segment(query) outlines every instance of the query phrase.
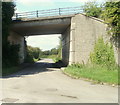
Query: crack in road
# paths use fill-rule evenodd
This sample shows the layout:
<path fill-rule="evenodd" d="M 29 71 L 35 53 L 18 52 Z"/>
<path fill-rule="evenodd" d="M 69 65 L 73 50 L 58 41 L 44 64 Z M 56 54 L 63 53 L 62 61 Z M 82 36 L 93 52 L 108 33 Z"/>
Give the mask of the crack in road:
<path fill-rule="evenodd" d="M 10 98 L 5 98 L 1 100 L 1 101 L 5 102 L 9 102 L 9 103 L 18 101 L 20 99 Z"/>
<path fill-rule="evenodd" d="M 62 95 L 60 96 L 71 98 L 78 98 L 76 96 L 72 96 L 66 95 Z"/>

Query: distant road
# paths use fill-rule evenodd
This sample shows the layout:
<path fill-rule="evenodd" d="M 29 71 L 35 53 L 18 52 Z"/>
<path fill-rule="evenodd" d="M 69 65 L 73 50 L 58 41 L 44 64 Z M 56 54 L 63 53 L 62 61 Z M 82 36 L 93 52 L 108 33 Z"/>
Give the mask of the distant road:
<path fill-rule="evenodd" d="M 2 92 L 3 90 L 3 95 L 0 99 L 2 102 L 15 103 L 118 103 L 118 88 L 104 85 L 97 85 L 99 84 L 93 85 L 92 83 L 77 79 L 73 79 L 63 74 L 61 70 L 57 68 L 52 68 L 52 63 L 54 62 L 50 59 L 44 59 L 28 67 L 17 73 L 6 78 L 0 79 L 3 81 L 3 85 Z"/>

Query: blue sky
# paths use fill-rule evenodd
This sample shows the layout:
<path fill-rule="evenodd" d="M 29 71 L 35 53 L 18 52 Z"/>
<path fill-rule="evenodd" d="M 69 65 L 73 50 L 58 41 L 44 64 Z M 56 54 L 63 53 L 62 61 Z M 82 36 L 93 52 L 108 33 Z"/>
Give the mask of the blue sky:
<path fill-rule="evenodd" d="M 71 7 L 80 6 L 84 4 L 85 2 L 90 1 L 95 1 L 95 0 L 19 0 L 15 0 L 16 4 L 16 8 L 17 8 L 16 12 L 20 12 L 31 11 L 41 10 L 48 9 L 58 8 L 67 7 Z M 104 0 L 96 0 L 98 3 L 99 2 L 106 1 Z"/>
<path fill-rule="evenodd" d="M 48 9 L 60 8 L 69 7 L 73 7 L 85 5 L 83 4 L 88 1 L 94 1 L 92 0 L 15 0 L 16 4 L 16 10 L 15 12 L 17 13 L 29 11 L 43 10 Z M 34 47 L 38 47 L 43 50 L 50 50 L 50 49 L 58 46 L 59 42 L 59 38 L 57 38 L 61 35 L 47 35 L 43 36 L 30 36 L 25 40 L 27 40 L 27 44 L 30 45 Z M 96 0 L 99 2 L 106 1 L 104 0 Z"/>
<path fill-rule="evenodd" d="M 24 2 L 20 1 L 22 2 L 16 2 L 17 7 L 16 5 L 17 9 L 16 12 L 20 12 L 31 11 L 41 10 L 50 9 L 58 8 L 67 7 L 72 7 L 79 6 L 83 4 L 83 2 L 79 3 L 75 2 L 52 2 L 55 0 L 53 0 L 51 3 L 50 0 L 48 0 L 49 2 L 37 2 L 39 1 L 35 2 L 26 2 L 28 1 Z"/>

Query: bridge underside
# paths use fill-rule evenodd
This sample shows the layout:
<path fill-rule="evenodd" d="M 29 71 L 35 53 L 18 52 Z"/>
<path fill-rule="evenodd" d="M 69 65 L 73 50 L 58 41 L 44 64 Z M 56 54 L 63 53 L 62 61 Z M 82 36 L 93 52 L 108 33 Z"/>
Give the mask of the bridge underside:
<path fill-rule="evenodd" d="M 23 37 L 26 36 L 41 35 L 56 34 L 61 34 L 62 36 L 62 47 L 63 45 L 62 54 L 62 58 L 63 62 L 67 65 L 69 62 L 69 51 L 70 43 L 69 45 L 70 41 L 70 31 L 71 21 L 71 17 L 74 15 L 70 16 L 72 15 L 68 16 L 64 16 L 60 17 L 60 16 L 48 18 L 37 19 L 33 20 L 34 19 L 30 20 L 18 21 L 14 21 L 14 25 L 13 23 L 11 30 L 16 33 Z M 21 56 L 23 56 L 22 54 Z M 22 61 L 24 61 L 23 59 Z M 22 45 L 23 47 L 23 44 Z"/>
<path fill-rule="evenodd" d="M 53 34 L 62 34 L 67 28 L 69 26 L 71 22 L 71 16 L 68 17 L 64 16 L 66 17 L 47 18 L 49 19 L 45 18 L 46 19 L 42 18 L 44 19 L 33 20 L 21 21 L 22 22 L 18 21 L 19 22 L 15 21 L 12 27 L 12 30 L 17 33 L 24 36 L 38 35 Z"/>

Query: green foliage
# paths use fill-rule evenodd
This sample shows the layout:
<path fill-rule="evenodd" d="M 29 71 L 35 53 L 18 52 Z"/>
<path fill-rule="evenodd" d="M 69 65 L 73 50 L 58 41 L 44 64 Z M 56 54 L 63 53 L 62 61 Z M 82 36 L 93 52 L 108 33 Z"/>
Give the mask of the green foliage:
<path fill-rule="evenodd" d="M 2 69 L 2 76 L 6 76 L 16 72 L 20 70 L 21 69 L 17 66 L 13 66 L 15 67 L 7 67 Z"/>
<path fill-rule="evenodd" d="M 13 2 L 2 2 L 2 58 L 3 68 L 9 66 L 7 67 L 14 66 L 15 66 L 19 64 L 19 54 L 18 56 L 19 48 L 21 46 L 17 45 L 10 45 L 10 43 L 8 41 L 9 32 L 11 23 L 12 23 L 12 17 L 14 13 L 14 8 L 15 6 Z"/>
<path fill-rule="evenodd" d="M 106 45 L 103 40 L 103 38 L 99 38 L 96 44 L 95 43 L 94 51 L 90 54 L 90 58 L 91 62 L 95 64 L 106 65 L 110 67 L 110 66 L 115 65 L 115 61 L 113 48 L 111 44 L 110 46 L 107 42 Z"/>
<path fill-rule="evenodd" d="M 57 55 L 58 53 L 58 49 L 57 48 L 53 48 L 52 50 L 51 48 L 50 54 Z"/>
<path fill-rule="evenodd" d="M 111 33 L 112 31 L 112 35 L 115 36 L 119 36 L 120 34 L 120 1 L 112 1 L 110 2 L 105 2 L 105 3 L 101 5 L 102 4 L 98 4 L 95 2 L 89 2 L 85 3 L 84 7 L 83 5 L 83 10 L 86 14 L 87 16 L 91 16 L 103 19 L 107 24 L 108 22 L 109 28 L 110 26 L 110 31 L 107 32 Z"/>
<path fill-rule="evenodd" d="M 12 66 L 15 66 L 19 64 L 19 56 L 18 52 L 19 52 L 20 45 L 12 45 L 8 44 L 6 49 L 4 49 L 4 51 L 7 52 L 2 54 L 4 59 L 2 59 L 3 67 L 10 66 L 8 67 Z"/>
<path fill-rule="evenodd" d="M 90 16 L 98 18 L 100 15 L 102 11 L 102 7 L 98 4 L 95 2 L 86 2 L 84 6 L 83 7 L 83 12 L 86 13 L 87 16 Z"/>
<path fill-rule="evenodd" d="M 53 48 L 50 50 L 42 51 L 42 55 L 47 55 L 45 56 L 52 55 L 57 55 L 58 53 L 58 48 Z"/>
<path fill-rule="evenodd" d="M 9 29 L 12 22 L 12 17 L 14 13 L 14 8 L 15 6 L 13 2 L 2 2 L 2 41 L 3 39 L 2 44 L 4 45 L 8 45 L 5 43 L 9 43 L 7 41 L 8 34 L 9 36 Z"/>
<path fill-rule="evenodd" d="M 39 59 L 39 54 L 40 56 L 41 50 L 37 47 L 27 46 L 27 55 L 25 61 L 26 62 L 30 62 L 30 63 L 34 62 L 34 59 L 36 62 L 36 59 Z"/>
<path fill-rule="evenodd" d="M 101 83 L 116 84 L 117 86 L 118 82 L 118 67 L 112 67 L 112 70 L 108 70 L 110 69 L 106 66 L 96 65 L 87 65 L 77 64 L 73 65 L 75 64 L 72 65 L 67 67 L 63 72 L 66 74 L 75 78 L 84 78 L 91 81 L 91 80 L 95 83 Z M 120 82 L 119 83 L 120 85 Z"/>
<path fill-rule="evenodd" d="M 104 5 L 104 9 L 101 15 L 102 19 L 106 20 L 104 21 L 107 22 L 110 28 L 110 32 L 114 33 L 113 34 L 113 36 L 117 36 L 120 35 L 120 1 L 116 2 L 106 2 Z"/>
<path fill-rule="evenodd" d="M 29 55 L 33 56 L 33 58 L 38 59 L 41 51 L 38 47 L 33 47 L 29 46 L 27 47 Z"/>
<path fill-rule="evenodd" d="M 33 55 L 32 57 L 28 52 L 27 54 L 24 62 L 27 63 L 34 63 Z"/>
<path fill-rule="evenodd" d="M 60 41 L 59 42 L 59 46 L 58 44 L 57 48 L 52 48 L 51 50 L 43 51 L 42 50 L 42 54 L 39 56 L 42 58 L 49 58 L 53 59 L 54 62 L 59 62 L 57 61 L 61 60 L 61 54 L 62 46 L 61 41 L 61 37 L 59 37 Z"/>

